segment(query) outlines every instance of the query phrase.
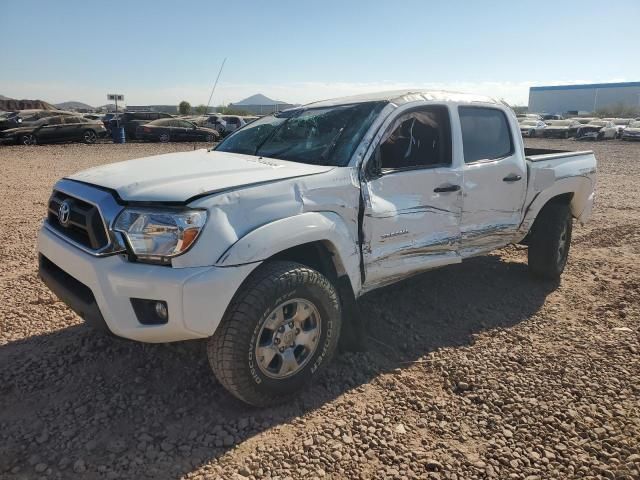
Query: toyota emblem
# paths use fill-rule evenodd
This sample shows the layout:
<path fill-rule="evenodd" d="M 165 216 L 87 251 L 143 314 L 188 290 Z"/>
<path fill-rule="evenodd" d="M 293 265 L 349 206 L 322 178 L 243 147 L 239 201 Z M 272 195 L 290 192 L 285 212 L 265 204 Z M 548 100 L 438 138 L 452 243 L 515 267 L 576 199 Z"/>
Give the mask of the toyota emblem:
<path fill-rule="evenodd" d="M 64 200 L 60 205 L 58 212 L 58 222 L 64 227 L 68 227 L 70 219 L 71 207 L 69 200 Z"/>

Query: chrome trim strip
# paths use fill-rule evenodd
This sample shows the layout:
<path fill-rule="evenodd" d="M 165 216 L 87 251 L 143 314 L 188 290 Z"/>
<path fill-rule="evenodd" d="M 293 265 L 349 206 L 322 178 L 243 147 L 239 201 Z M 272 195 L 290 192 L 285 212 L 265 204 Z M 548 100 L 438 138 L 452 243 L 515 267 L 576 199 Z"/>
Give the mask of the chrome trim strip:
<path fill-rule="evenodd" d="M 122 253 L 126 252 L 126 247 L 120 247 L 119 249 L 109 248 L 115 246 L 110 243 L 106 246 L 99 250 L 94 250 L 90 249 L 83 245 L 78 243 L 62 234 L 57 230 L 50 226 L 50 225 L 46 219 L 43 223 L 43 227 L 49 232 L 53 234 L 60 239 L 85 252 L 93 256 L 100 257 L 104 257 L 108 256 Z"/>
<path fill-rule="evenodd" d="M 61 179 L 54 186 L 53 190 L 63 193 L 69 196 L 90 204 L 97 208 L 102 220 L 103 226 L 109 240 L 107 245 L 98 250 L 94 250 L 78 243 L 56 230 L 45 220 L 43 225 L 48 231 L 53 233 L 59 238 L 93 256 L 106 256 L 126 251 L 125 243 L 121 235 L 113 231 L 112 227 L 115 220 L 124 207 L 118 204 L 115 199 L 110 193 L 83 183 L 76 182 L 65 179 Z"/>

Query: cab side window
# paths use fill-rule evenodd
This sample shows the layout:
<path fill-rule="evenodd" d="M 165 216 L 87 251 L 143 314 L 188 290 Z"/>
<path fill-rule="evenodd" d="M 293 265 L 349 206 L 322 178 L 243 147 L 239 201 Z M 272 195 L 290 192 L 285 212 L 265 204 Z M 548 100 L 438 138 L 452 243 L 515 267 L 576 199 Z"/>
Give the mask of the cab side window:
<path fill-rule="evenodd" d="M 510 156 L 514 151 L 514 147 L 508 121 L 503 111 L 494 108 L 476 107 L 459 107 L 459 113 L 461 125 L 464 155 L 465 164 L 481 160 L 493 160 Z"/>
<path fill-rule="evenodd" d="M 403 114 L 397 118 L 383 139 L 378 150 L 378 164 L 383 171 L 442 166 L 451 166 L 451 132 L 449 114 L 446 106 L 428 106 Z"/>

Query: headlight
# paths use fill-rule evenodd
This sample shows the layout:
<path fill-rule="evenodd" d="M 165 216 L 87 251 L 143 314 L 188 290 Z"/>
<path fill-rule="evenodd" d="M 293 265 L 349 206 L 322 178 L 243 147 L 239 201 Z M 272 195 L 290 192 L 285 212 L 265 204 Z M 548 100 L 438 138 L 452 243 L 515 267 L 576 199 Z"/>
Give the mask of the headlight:
<path fill-rule="evenodd" d="M 118 216 L 113 229 L 124 234 L 132 251 L 138 259 L 150 262 L 168 264 L 171 258 L 184 253 L 196 240 L 206 221 L 207 215 L 205 210 L 163 210 L 127 208 Z"/>

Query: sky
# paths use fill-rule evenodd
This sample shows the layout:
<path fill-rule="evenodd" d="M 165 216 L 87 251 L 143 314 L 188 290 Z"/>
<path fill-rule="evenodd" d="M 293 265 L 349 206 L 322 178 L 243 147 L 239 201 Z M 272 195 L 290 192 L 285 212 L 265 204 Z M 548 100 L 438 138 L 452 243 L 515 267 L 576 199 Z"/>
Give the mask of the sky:
<path fill-rule="evenodd" d="M 96 106 L 107 103 L 106 93 L 123 93 L 128 105 L 175 104 L 185 99 L 193 105 L 206 104 L 222 60 L 227 59 L 211 105 L 228 104 L 258 92 L 284 102 L 299 103 L 372 91 L 409 88 L 432 88 L 487 94 L 520 106 L 527 103 L 529 86 L 597 82 L 640 81 L 640 64 L 636 37 L 640 16 L 640 1 L 544 0 L 525 2 L 514 0 L 414 0 L 325 0 L 318 2 L 293 1 L 111 0 L 107 2 L 68 0 L 0 0 L 3 46 L 0 50 L 0 94 L 13 98 L 43 99 L 52 103 L 73 100 Z"/>

